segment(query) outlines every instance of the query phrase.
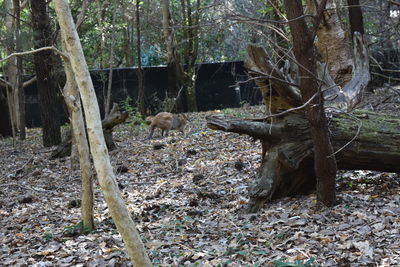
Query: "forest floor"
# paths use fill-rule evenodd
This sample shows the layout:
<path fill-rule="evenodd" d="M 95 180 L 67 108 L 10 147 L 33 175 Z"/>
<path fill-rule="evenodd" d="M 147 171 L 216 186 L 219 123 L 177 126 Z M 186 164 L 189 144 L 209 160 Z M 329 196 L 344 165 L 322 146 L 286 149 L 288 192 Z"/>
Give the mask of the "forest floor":
<path fill-rule="evenodd" d="M 332 208 L 317 208 L 315 194 L 281 199 L 268 204 L 257 214 L 246 214 L 244 210 L 248 200 L 247 185 L 255 176 L 261 160 L 260 143 L 246 136 L 209 130 L 206 126 L 205 116 L 218 112 L 239 116 L 262 116 L 263 106 L 188 114 L 190 118 L 185 135 L 174 132 L 168 138 L 160 138 L 157 131 L 153 140 L 144 141 L 149 129 L 131 124 L 120 125 L 114 133 L 118 149 L 110 152 L 112 162 L 122 194 L 132 214 L 151 258 L 155 266 L 400 266 L 400 180 L 398 174 L 367 171 L 352 171 L 340 172 L 337 179 L 337 196 L 340 203 Z M 71 171 L 69 158 L 50 160 L 49 155 L 54 148 L 42 148 L 39 129 L 29 129 L 27 140 L 14 146 L 11 139 L 0 140 L 0 266 L 131 266 L 123 247 L 121 239 L 111 219 L 96 178 L 95 183 L 95 210 L 96 230 L 86 235 L 79 235 L 77 230 L 80 219 L 80 210 L 76 203 L 80 196 L 80 171 Z M 383 89 L 368 97 L 366 108 L 399 115 L 400 107 L 400 91 Z M 164 148 L 155 150 L 153 144 L 164 143 Z"/>

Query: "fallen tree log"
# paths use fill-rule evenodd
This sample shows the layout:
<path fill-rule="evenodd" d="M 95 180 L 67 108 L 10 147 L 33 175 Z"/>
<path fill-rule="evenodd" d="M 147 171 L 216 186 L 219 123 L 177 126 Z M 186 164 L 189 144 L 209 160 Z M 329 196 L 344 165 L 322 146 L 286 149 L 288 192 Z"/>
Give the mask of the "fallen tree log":
<path fill-rule="evenodd" d="M 122 123 L 124 123 L 129 116 L 128 112 L 123 112 L 119 111 L 118 106 L 115 102 L 112 109 L 110 112 L 102 121 L 103 132 L 106 144 L 109 151 L 115 150 L 116 146 L 113 140 L 112 133 L 114 127 Z M 71 132 L 68 132 L 64 141 L 59 145 L 57 147 L 50 155 L 50 159 L 58 158 L 62 158 L 71 155 L 72 140 L 72 136 Z"/>
<path fill-rule="evenodd" d="M 306 194 L 315 189 L 316 180 L 313 163 L 313 146 L 307 121 L 302 113 L 287 113 L 280 121 L 272 123 L 240 119 L 236 118 L 217 115 L 207 117 L 207 126 L 212 129 L 248 135 L 259 140 L 264 144 L 268 144 L 268 148 L 257 176 L 249 186 L 249 194 L 250 198 L 249 207 L 249 212 L 255 212 L 267 201 L 286 196 Z M 357 110 L 350 113 L 329 113 L 329 127 L 337 161 L 338 169 L 353 170 L 359 169 L 393 172 L 400 172 L 400 119 L 396 117 L 362 110 Z"/>

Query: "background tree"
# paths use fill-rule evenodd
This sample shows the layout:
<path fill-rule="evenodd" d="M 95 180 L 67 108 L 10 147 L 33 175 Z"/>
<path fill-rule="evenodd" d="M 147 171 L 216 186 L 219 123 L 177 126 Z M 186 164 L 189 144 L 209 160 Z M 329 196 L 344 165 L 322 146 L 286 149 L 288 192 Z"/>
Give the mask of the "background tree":
<path fill-rule="evenodd" d="M 34 62 L 37 81 L 41 119 L 42 123 L 42 131 L 43 145 L 46 147 L 56 145 L 61 142 L 61 135 L 59 115 L 61 111 L 59 108 L 61 106 L 57 93 L 58 88 L 56 86 L 55 79 L 53 74 L 55 61 L 53 59 L 52 52 L 48 50 L 46 51 L 42 51 L 34 54 Z M 31 6 L 32 26 L 34 33 L 34 47 L 37 48 L 49 46 L 53 45 L 53 37 L 51 29 L 51 24 L 49 19 L 47 2 L 44 0 L 38 0 L 36 1 L 31 1 Z"/>
<path fill-rule="evenodd" d="M 141 0 L 136 0 L 136 34 L 137 39 L 136 43 L 137 55 L 137 69 L 136 74 L 137 72 L 138 86 L 138 109 L 140 113 L 142 116 L 146 116 L 147 114 L 145 102 L 145 97 L 144 76 L 144 72 L 142 66 L 142 62 L 141 41 L 141 34 L 140 13 Z"/>
<path fill-rule="evenodd" d="M 353 36 L 354 32 L 358 32 L 364 35 L 364 27 L 362 10 L 360 5 L 360 1 L 358 0 L 347 0 L 349 17 L 350 31 L 350 32 L 353 38 Z"/>
<path fill-rule="evenodd" d="M 173 100 L 170 104 L 167 104 L 166 111 L 182 112 L 183 108 L 182 91 L 184 83 L 184 72 L 182 66 L 180 57 L 178 52 L 178 48 L 175 33 L 174 26 L 171 15 L 170 8 L 170 0 L 161 0 L 162 8 L 163 36 L 167 51 L 167 67 L 168 79 L 167 98 Z"/>

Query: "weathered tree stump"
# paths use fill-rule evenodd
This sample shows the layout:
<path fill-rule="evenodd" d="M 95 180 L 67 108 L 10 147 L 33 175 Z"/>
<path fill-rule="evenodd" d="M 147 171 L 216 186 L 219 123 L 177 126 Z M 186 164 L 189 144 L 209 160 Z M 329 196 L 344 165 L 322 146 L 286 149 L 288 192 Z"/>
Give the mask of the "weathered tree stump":
<path fill-rule="evenodd" d="M 253 212 L 258 210 L 267 201 L 287 196 L 306 194 L 315 189 L 315 176 L 313 162 L 313 144 L 311 139 L 307 119 L 300 113 L 288 113 L 281 121 L 272 124 L 267 122 L 247 120 L 217 115 L 207 117 L 207 126 L 212 129 L 248 135 L 261 141 L 269 146 L 262 163 L 258 175 L 249 186 L 249 194 L 250 198 L 249 211 Z M 360 169 L 393 172 L 400 172 L 400 119 L 393 116 L 380 114 L 368 111 L 357 110 L 350 113 L 330 113 L 329 127 L 339 169 L 348 170 Z"/>
<path fill-rule="evenodd" d="M 258 175 L 249 186 L 249 212 L 255 212 L 267 201 L 281 197 L 308 193 L 316 187 L 316 180 L 314 156 L 314 145 L 310 131 L 310 123 L 307 119 L 306 113 L 310 104 L 317 105 L 313 99 L 319 92 L 310 97 L 304 98 L 299 90 L 298 77 L 290 75 L 299 75 L 297 63 L 289 55 L 283 68 L 278 70 L 264 49 L 250 45 L 248 49 L 248 55 L 245 64 L 249 74 L 255 81 L 262 93 L 268 116 L 262 118 L 242 120 L 238 119 L 218 116 L 211 116 L 207 118 L 208 127 L 213 129 L 249 135 L 261 141 L 262 149 L 262 163 Z M 398 149 L 400 134 L 400 122 L 397 118 L 366 111 L 356 111 L 349 113 L 360 101 L 362 93 L 370 78 L 369 73 L 368 53 L 360 34 L 354 33 L 354 64 L 352 80 L 342 87 L 337 86 L 327 70 L 326 64 L 319 62 L 315 77 L 324 97 L 324 105 L 329 111 L 327 115 L 328 121 L 329 133 L 333 147 L 337 151 L 329 155 L 336 157 L 338 169 L 359 169 L 389 171 L 399 171 L 400 150 Z"/>

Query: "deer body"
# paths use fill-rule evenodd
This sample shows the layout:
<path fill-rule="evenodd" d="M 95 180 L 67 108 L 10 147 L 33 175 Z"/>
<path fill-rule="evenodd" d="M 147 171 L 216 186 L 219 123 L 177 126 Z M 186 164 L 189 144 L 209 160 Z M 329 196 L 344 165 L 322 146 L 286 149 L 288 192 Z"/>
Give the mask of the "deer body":
<path fill-rule="evenodd" d="M 155 128 L 159 128 L 163 131 L 161 135 L 163 136 L 165 131 L 165 136 L 168 136 L 169 130 L 178 130 L 183 133 L 183 128 L 185 127 L 187 120 L 186 116 L 182 114 L 177 115 L 167 112 L 160 112 L 153 118 L 150 127 L 150 132 L 148 138 L 149 139 L 151 139 Z"/>

